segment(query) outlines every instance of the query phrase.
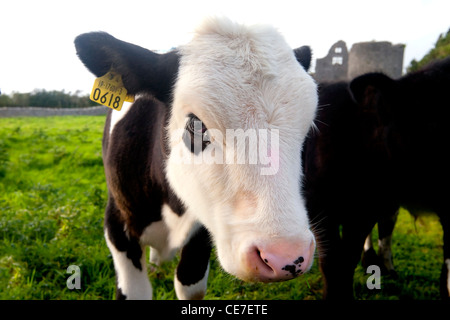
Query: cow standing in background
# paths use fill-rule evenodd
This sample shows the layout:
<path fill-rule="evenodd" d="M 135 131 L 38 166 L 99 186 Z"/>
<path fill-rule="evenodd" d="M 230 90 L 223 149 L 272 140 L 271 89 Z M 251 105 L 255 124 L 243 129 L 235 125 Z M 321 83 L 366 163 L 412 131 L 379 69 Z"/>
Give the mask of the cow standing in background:
<path fill-rule="evenodd" d="M 112 69 L 122 76 L 123 83 L 129 94 L 140 94 L 134 104 L 108 113 L 103 140 L 103 157 L 109 197 L 105 215 L 105 238 L 114 260 L 117 279 L 117 298 L 136 299 L 152 299 L 152 288 L 147 276 L 144 247 L 151 246 L 150 257 L 153 263 L 171 259 L 179 247 L 183 249 L 175 277 L 175 289 L 179 299 L 203 298 L 206 290 L 211 242 L 216 245 L 218 258 L 224 270 L 244 280 L 253 281 L 278 281 L 291 279 L 308 270 L 312 264 L 315 250 L 315 240 L 310 228 L 304 201 L 299 191 L 301 187 L 301 157 L 299 152 L 315 115 L 317 103 L 316 84 L 297 62 L 294 53 L 275 29 L 267 26 L 242 26 L 225 19 L 214 18 L 206 21 L 198 28 L 191 42 L 169 53 L 159 54 L 117 39 L 105 33 L 92 33 L 79 36 L 75 42 L 79 57 L 90 71 L 99 77 Z M 244 144 L 233 144 L 243 136 Z M 239 133 L 228 140 L 229 132 Z"/>
<path fill-rule="evenodd" d="M 380 73 L 366 74 L 355 79 L 350 83 L 338 83 L 321 86 L 319 92 L 319 110 L 317 118 L 318 131 L 312 131 L 306 141 L 303 154 L 305 175 L 304 192 L 310 217 L 317 225 L 320 254 L 320 265 L 325 284 L 324 298 L 353 298 L 353 278 L 355 267 L 360 260 L 365 238 L 379 220 L 389 220 L 402 205 L 410 210 L 420 209 L 434 212 L 439 216 L 444 232 L 444 261 L 441 276 L 441 292 L 443 298 L 449 298 L 450 286 L 450 203 L 448 199 L 450 175 L 450 154 L 448 150 L 450 135 L 448 123 L 450 116 L 450 57 L 422 70 L 394 80 Z"/>

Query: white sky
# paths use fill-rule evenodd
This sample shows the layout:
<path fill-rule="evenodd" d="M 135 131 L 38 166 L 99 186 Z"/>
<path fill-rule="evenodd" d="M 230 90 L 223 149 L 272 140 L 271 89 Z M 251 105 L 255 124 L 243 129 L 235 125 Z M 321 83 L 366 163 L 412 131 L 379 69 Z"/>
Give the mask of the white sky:
<path fill-rule="evenodd" d="M 0 4 L 0 87 L 3 93 L 20 92 L 29 92 L 35 89 L 57 90 L 90 92 L 94 78 L 85 68 L 76 56 L 73 40 L 79 34 L 91 31 L 105 31 L 120 39 L 148 48 L 164 51 L 189 41 L 190 33 L 205 15 L 224 15 L 239 22 L 272 24 L 280 30 L 293 48 L 306 44 L 312 47 L 314 55 L 313 60 L 324 57 L 332 45 L 339 40 L 345 40 L 350 51 L 352 43 L 372 40 L 406 44 L 404 66 L 408 65 L 413 58 L 420 59 L 431 49 L 440 34 L 450 29 L 450 0 L 379 0 L 375 1 L 351 0 L 271 0 L 223 0 L 219 1 L 191 0 L 149 0 L 145 1 L 131 0 L 114 1 L 76 0 L 57 1 L 45 0 L 3 0 Z"/>

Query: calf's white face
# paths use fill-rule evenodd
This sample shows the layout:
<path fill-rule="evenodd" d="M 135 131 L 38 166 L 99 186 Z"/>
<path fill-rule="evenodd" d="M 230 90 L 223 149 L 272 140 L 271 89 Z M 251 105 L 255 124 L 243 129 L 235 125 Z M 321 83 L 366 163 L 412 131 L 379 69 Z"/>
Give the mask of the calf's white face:
<path fill-rule="evenodd" d="M 317 103 L 316 85 L 296 60 L 292 50 L 278 32 L 269 27 L 262 26 L 246 27 L 234 24 L 226 20 L 211 20 L 204 23 L 197 31 L 192 41 L 180 49 L 180 63 L 173 93 L 173 103 L 167 131 L 171 151 L 166 163 L 166 174 L 171 187 L 186 206 L 188 214 L 194 215 L 210 232 L 216 245 L 220 262 L 226 271 L 244 280 L 272 281 L 289 279 L 308 270 L 312 264 L 315 245 L 301 193 L 301 152 L 302 144 L 315 115 Z"/>

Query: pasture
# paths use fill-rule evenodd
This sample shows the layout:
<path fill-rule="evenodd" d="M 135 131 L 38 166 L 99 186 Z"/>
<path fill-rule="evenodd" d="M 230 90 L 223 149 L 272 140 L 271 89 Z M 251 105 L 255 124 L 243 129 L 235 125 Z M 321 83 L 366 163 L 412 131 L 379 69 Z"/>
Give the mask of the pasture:
<path fill-rule="evenodd" d="M 101 156 L 101 138 L 103 130 L 104 116 L 68 116 L 64 117 L 26 118 L 0 118 L 0 299 L 114 299 L 114 266 L 103 237 L 103 216 L 107 195 Z M 367 288 L 366 281 L 369 275 L 359 265 L 355 274 L 355 294 L 357 299 L 371 300 L 388 299 L 439 299 L 439 281 L 442 257 L 442 230 L 437 217 L 429 215 L 415 219 L 402 208 L 393 237 L 394 264 L 399 275 L 397 279 L 381 277 L 381 290 Z M 316 260 L 311 271 L 295 280 L 281 283 L 251 284 L 240 281 L 222 271 L 213 254 L 206 299 L 269 299 L 312 300 L 321 299 L 322 279 Z M 155 299 L 175 299 L 173 284 L 173 274 L 178 258 L 172 262 L 150 269 Z M 78 265 L 81 271 L 81 289 L 67 289 L 66 280 L 71 276 L 65 270 L 71 265 Z"/>

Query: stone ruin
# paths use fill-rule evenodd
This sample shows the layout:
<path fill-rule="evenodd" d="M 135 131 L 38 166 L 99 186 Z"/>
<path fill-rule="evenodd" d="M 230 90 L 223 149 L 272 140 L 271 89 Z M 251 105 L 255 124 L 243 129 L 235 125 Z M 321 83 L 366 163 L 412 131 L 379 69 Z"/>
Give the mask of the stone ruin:
<path fill-rule="evenodd" d="M 320 59 L 316 59 L 316 64 L 314 78 L 318 83 L 344 81 L 349 81 L 354 78 L 365 73 L 372 72 L 381 72 L 395 79 L 402 76 L 403 62 L 403 58 L 405 45 L 401 44 L 393 45 L 389 42 L 362 42 L 353 44 L 349 53 L 345 41 L 340 40 L 331 47 L 326 57 Z"/>

